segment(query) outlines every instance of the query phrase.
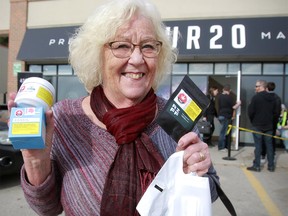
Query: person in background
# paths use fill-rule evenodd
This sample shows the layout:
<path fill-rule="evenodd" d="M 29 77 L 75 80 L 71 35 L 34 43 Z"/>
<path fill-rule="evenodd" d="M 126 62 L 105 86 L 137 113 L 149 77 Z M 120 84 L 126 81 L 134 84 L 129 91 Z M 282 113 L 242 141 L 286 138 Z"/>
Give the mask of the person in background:
<path fill-rule="evenodd" d="M 231 144 L 231 134 L 230 132 L 227 136 L 227 131 L 229 124 L 232 124 L 232 121 L 235 117 L 235 110 L 241 105 L 241 101 L 237 101 L 237 103 L 234 101 L 230 94 L 231 90 L 231 88 L 229 84 L 225 84 L 223 88 L 222 95 L 221 93 L 218 97 L 218 119 L 221 125 L 218 144 L 218 150 L 223 151 L 227 151 L 227 147 Z"/>
<path fill-rule="evenodd" d="M 281 112 L 278 123 L 277 124 L 277 130 L 282 138 L 286 138 L 283 142 L 285 149 L 286 153 L 288 153 L 288 122 L 287 113 L 287 109 L 285 105 L 286 104 L 281 104 Z"/>
<path fill-rule="evenodd" d="M 256 80 L 255 90 L 256 94 L 252 98 L 251 102 L 248 107 L 248 116 L 252 124 L 252 129 L 258 133 L 253 133 L 253 136 L 255 145 L 253 165 L 251 167 L 247 167 L 247 170 L 259 172 L 261 171 L 260 165 L 262 164 L 260 162 L 263 143 L 264 143 L 267 152 L 268 166 L 268 170 L 273 173 L 275 170 L 274 154 L 272 141 L 273 129 L 274 118 L 276 114 L 276 103 L 274 95 L 271 94 L 266 91 L 267 86 L 267 82 L 263 80 Z M 266 135 L 258 134 L 260 133 L 268 134 Z"/>
<path fill-rule="evenodd" d="M 210 134 L 204 134 L 203 137 L 203 141 L 209 145 L 210 146 L 214 146 L 212 142 L 212 137 L 215 129 L 214 118 L 218 116 L 215 104 L 216 97 L 218 94 L 218 88 L 215 86 L 211 86 L 209 89 L 209 94 L 208 92 L 207 96 L 210 101 L 209 107 L 207 109 L 203 114 L 203 119 L 204 121 L 208 121 L 211 125 Z"/>
<path fill-rule="evenodd" d="M 176 151 L 184 150 L 183 169 L 185 173 L 195 172 L 199 176 L 207 176 L 210 182 L 211 200 L 215 201 L 218 196 L 215 183 L 211 176 L 219 179 L 211 161 L 208 145 L 201 140 L 196 128 L 191 132 L 186 134 L 176 143 L 154 120 L 164 107 L 166 101 L 155 94 L 162 78 L 176 60 L 176 50 L 174 50 L 158 11 L 149 1 L 143 0 L 112 0 L 99 7 L 96 11 L 76 32 L 69 42 L 69 60 L 75 72 L 89 93 L 89 96 L 73 99 L 66 99 L 55 104 L 52 109 L 46 112 L 47 127 L 46 136 L 46 148 L 35 150 L 28 149 L 22 150 L 24 165 L 21 171 L 21 183 L 26 199 L 32 208 L 40 215 L 57 215 L 64 211 L 66 215 L 99 215 L 103 216 L 118 215 L 133 216 L 137 215 L 136 206 L 148 186 L 169 156 Z M 10 94 L 9 107 L 15 106 L 14 100 L 16 94 Z"/>
<path fill-rule="evenodd" d="M 274 91 L 276 87 L 275 83 L 273 82 L 267 82 L 267 86 L 266 91 L 272 95 L 274 96 L 276 103 L 276 110 L 275 115 L 273 119 L 273 136 L 277 135 L 276 134 L 277 126 L 278 122 L 281 112 L 281 99 Z M 264 164 L 266 160 L 265 161 L 266 155 L 266 148 L 264 142 L 263 143 L 261 155 L 261 164 Z M 274 137 L 272 140 L 273 144 L 273 149 L 275 155 L 276 145 L 276 140 Z"/>

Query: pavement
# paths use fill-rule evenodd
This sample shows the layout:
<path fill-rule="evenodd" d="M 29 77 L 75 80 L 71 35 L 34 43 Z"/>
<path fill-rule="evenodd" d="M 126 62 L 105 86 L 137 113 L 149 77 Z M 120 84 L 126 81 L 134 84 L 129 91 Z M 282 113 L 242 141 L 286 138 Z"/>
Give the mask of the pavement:
<path fill-rule="evenodd" d="M 251 166 L 254 156 L 254 146 L 241 147 L 241 145 L 237 151 L 231 151 L 227 161 L 228 152 L 224 152 L 218 151 L 217 147 L 211 147 L 210 150 L 211 158 L 220 178 L 221 186 L 224 191 L 234 206 L 238 216 L 288 216 L 288 154 L 282 149 L 276 149 L 276 168 L 275 172 L 269 172 L 267 169 L 267 162 L 263 166 L 261 172 L 253 172 L 246 170 L 246 166 Z M 36 216 L 37 214 L 33 212 L 26 202 L 23 195 L 19 182 L 19 175 L 13 175 L 0 178 L 0 216 L 4 215 L 15 216 Z M 229 216 L 229 213 L 220 199 L 212 204 L 212 216 Z"/>
<path fill-rule="evenodd" d="M 252 165 L 252 162 L 254 158 L 254 146 L 248 146 L 246 147 L 241 147 L 236 151 L 231 151 L 228 158 L 228 152 L 219 152 L 217 147 L 210 148 L 210 154 L 214 165 L 220 178 L 221 187 L 224 191 L 232 203 L 236 211 L 237 215 L 242 216 L 252 215 L 253 216 L 288 216 L 288 155 L 283 148 L 276 149 L 276 155 L 275 159 L 276 163 L 276 168 L 274 173 L 267 170 L 267 160 L 261 168 L 261 172 L 248 171 L 246 168 Z M 222 216 L 230 215 L 219 198 L 212 206 L 213 215 Z"/>

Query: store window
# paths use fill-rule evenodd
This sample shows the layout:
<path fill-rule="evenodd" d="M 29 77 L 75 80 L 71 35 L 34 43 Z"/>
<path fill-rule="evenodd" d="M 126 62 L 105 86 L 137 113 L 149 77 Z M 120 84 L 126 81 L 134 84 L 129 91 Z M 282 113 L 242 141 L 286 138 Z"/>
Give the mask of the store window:
<path fill-rule="evenodd" d="M 168 99 L 170 95 L 177 87 L 187 73 L 190 77 L 203 92 L 206 92 L 208 76 L 213 75 L 236 75 L 240 69 L 243 75 L 251 75 L 259 77 L 259 75 L 269 75 L 269 81 L 274 81 L 272 75 L 283 75 L 283 73 L 288 74 L 288 63 L 261 63 L 257 62 L 253 63 L 248 62 L 238 63 L 229 63 L 225 62 L 217 63 L 205 63 L 200 62 L 196 63 L 177 63 L 173 65 L 172 75 L 169 74 L 161 84 L 158 89 L 157 94 L 167 99 Z M 82 83 L 78 82 L 73 70 L 71 66 L 67 64 L 55 65 L 45 65 L 36 64 L 27 66 L 30 72 L 42 72 L 45 79 L 49 80 L 55 87 L 57 92 L 57 99 L 72 98 L 81 95 L 85 95 L 86 91 Z M 282 92 L 280 88 L 281 83 L 277 83 L 277 91 Z M 287 101 L 288 94 L 283 93 L 284 101 Z M 287 83 L 288 77 L 285 79 L 284 83 Z M 64 83 L 66 79 L 68 87 Z M 75 87 L 76 92 L 72 89 Z"/>
<path fill-rule="evenodd" d="M 57 90 L 57 98 L 59 102 L 59 100 L 68 99 L 75 99 L 80 97 L 87 96 L 88 94 L 83 84 L 79 81 L 78 77 L 74 76 L 59 76 L 58 79 L 58 85 L 59 83 Z"/>
<path fill-rule="evenodd" d="M 228 74 L 233 75 L 237 75 L 237 74 L 240 69 L 240 63 L 229 63 L 228 66 Z"/>
<path fill-rule="evenodd" d="M 206 75 L 213 74 L 213 63 L 192 63 L 190 64 L 189 65 L 189 73 L 190 75 L 197 74 L 202 74 Z"/>
<path fill-rule="evenodd" d="M 261 63 L 242 63 L 242 74 L 245 75 L 260 75 L 261 73 Z"/>
<path fill-rule="evenodd" d="M 177 76 L 172 76 L 172 80 L 171 93 L 173 93 L 177 88 L 181 82 L 184 77 L 184 75 L 179 75 Z"/>
<path fill-rule="evenodd" d="M 44 65 L 43 68 L 43 75 L 46 76 L 50 76 L 57 75 L 57 69 L 56 65 Z"/>
<path fill-rule="evenodd" d="M 283 64 L 279 63 L 264 63 L 263 66 L 263 75 L 282 75 L 284 70 L 283 66 L 284 66 Z"/>
<path fill-rule="evenodd" d="M 58 75 L 72 75 L 73 73 L 73 71 L 71 65 L 59 65 L 58 68 Z"/>
<path fill-rule="evenodd" d="M 189 75 L 190 78 L 201 91 L 205 94 L 206 94 L 207 90 L 207 76 L 203 76 Z M 177 88 L 182 80 L 183 80 L 184 76 L 185 75 L 180 75 L 176 76 L 172 76 L 172 82 L 171 91 L 174 92 Z"/>
<path fill-rule="evenodd" d="M 215 63 L 215 70 L 214 68 L 215 74 L 220 75 L 236 75 L 237 73 L 240 69 L 240 64 L 238 63 Z"/>
<path fill-rule="evenodd" d="M 225 63 L 216 63 L 215 66 L 215 74 L 222 74 L 220 75 L 224 74 L 227 74 L 228 73 L 227 70 L 227 64 Z"/>
<path fill-rule="evenodd" d="M 78 77 L 73 74 L 73 70 L 71 66 L 71 65 L 66 64 L 62 64 L 60 65 L 28 65 L 29 72 L 42 72 L 43 74 L 43 78 L 49 81 L 54 87 L 56 91 L 56 101 L 62 100 L 68 98 L 73 99 L 71 98 L 76 98 L 87 95 L 87 92 L 83 84 L 79 81 Z"/>
<path fill-rule="evenodd" d="M 188 68 L 187 69 L 188 65 L 185 63 L 175 63 L 177 64 L 173 64 L 173 66 L 172 73 L 175 74 L 187 74 Z"/>
<path fill-rule="evenodd" d="M 199 76 L 191 75 L 193 76 L 189 76 L 190 78 L 201 91 L 205 94 L 207 93 L 208 79 L 206 76 Z"/>
<path fill-rule="evenodd" d="M 31 72 L 42 72 L 42 66 L 40 65 L 29 65 L 28 69 L 30 73 Z"/>
<path fill-rule="evenodd" d="M 171 82 L 171 78 L 170 74 L 166 76 L 165 76 L 162 81 L 158 87 L 157 91 L 156 92 L 157 95 L 168 100 L 171 94 L 171 88 L 170 90 Z"/>

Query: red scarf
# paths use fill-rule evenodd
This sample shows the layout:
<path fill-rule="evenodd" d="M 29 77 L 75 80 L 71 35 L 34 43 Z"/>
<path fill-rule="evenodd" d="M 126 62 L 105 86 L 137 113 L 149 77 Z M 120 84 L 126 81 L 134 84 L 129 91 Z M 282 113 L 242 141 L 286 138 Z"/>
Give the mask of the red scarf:
<path fill-rule="evenodd" d="M 113 216 L 118 215 L 133 216 L 138 215 L 136 208 L 137 204 L 145 191 L 156 175 L 164 163 L 164 160 L 148 136 L 143 132 L 146 128 L 154 119 L 156 110 L 156 96 L 152 88 L 142 102 L 132 107 L 127 108 L 117 109 L 106 97 L 101 86 L 96 86 L 91 93 L 90 105 L 97 118 L 105 124 L 108 132 L 114 136 L 119 147 L 113 162 L 110 168 L 106 178 L 101 204 L 101 216 Z"/>

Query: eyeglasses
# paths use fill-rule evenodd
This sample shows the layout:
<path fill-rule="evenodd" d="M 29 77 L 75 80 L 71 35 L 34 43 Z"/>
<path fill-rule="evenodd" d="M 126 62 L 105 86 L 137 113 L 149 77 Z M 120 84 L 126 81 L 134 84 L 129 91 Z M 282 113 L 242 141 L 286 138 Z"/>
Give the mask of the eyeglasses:
<path fill-rule="evenodd" d="M 255 85 L 255 89 L 256 88 L 260 87 L 260 85 Z"/>
<path fill-rule="evenodd" d="M 134 44 L 130 42 L 124 41 L 114 41 L 107 44 L 111 50 L 114 56 L 118 58 L 126 58 L 130 57 L 134 50 L 136 46 L 138 46 L 143 56 L 147 57 L 148 58 L 153 58 L 157 57 L 161 49 L 162 43 L 162 42 L 154 40 L 146 40 L 148 41 L 144 41 L 139 44 Z"/>

